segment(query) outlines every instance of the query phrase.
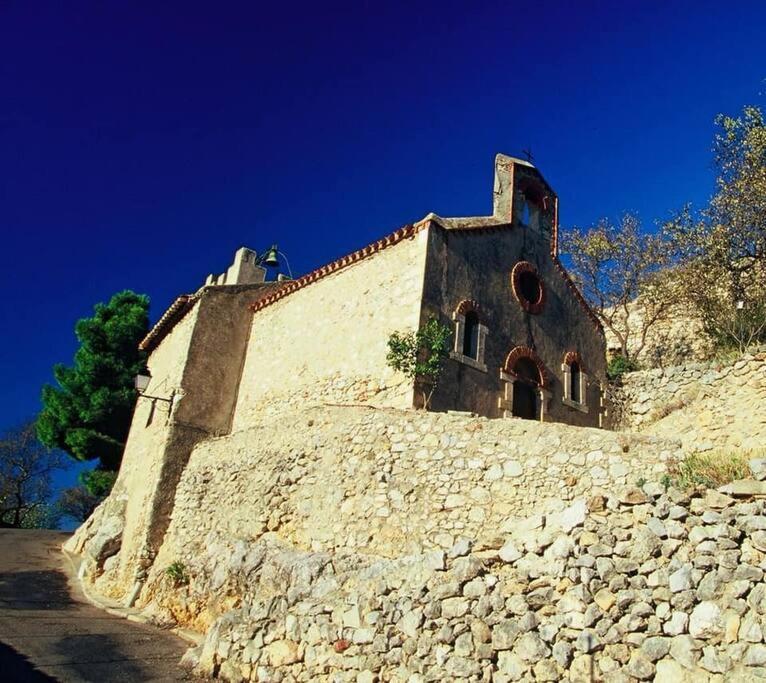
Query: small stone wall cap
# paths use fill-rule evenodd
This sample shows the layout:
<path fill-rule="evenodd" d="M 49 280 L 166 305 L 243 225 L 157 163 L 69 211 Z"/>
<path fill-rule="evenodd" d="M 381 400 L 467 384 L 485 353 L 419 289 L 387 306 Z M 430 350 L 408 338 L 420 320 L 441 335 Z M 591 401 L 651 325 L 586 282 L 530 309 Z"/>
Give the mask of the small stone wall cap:
<path fill-rule="evenodd" d="M 758 458 L 749 460 L 749 467 L 755 479 L 761 481 L 766 480 L 766 458 Z"/>
<path fill-rule="evenodd" d="M 705 507 L 715 509 L 722 509 L 728 507 L 734 503 L 734 499 L 724 493 L 719 491 L 711 490 L 707 491 L 704 500 Z"/>

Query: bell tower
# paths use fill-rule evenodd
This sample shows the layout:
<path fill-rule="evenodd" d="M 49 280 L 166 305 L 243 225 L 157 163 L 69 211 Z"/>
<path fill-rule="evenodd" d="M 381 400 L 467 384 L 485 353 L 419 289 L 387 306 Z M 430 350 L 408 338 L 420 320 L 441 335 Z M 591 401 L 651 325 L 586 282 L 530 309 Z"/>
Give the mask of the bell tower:
<path fill-rule="evenodd" d="M 495 161 L 495 175 L 493 199 L 493 216 L 520 229 L 527 229 L 539 233 L 550 243 L 552 254 L 557 255 L 557 233 L 558 199 L 555 193 L 534 165 L 527 161 L 501 154 L 497 154 Z"/>

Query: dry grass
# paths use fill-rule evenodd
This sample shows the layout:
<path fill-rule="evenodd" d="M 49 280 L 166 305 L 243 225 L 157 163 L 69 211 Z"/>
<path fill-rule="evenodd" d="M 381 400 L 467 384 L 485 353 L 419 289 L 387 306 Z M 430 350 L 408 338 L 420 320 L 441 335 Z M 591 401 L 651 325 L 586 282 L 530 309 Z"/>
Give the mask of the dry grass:
<path fill-rule="evenodd" d="M 714 451 L 703 453 L 695 453 L 690 455 L 676 466 L 674 474 L 677 484 L 680 488 L 689 488 L 700 485 L 712 488 L 716 488 L 735 480 L 749 477 L 751 473 L 748 464 L 749 459 L 763 457 L 764 451 Z"/>
<path fill-rule="evenodd" d="M 656 422 L 679 410 L 683 409 L 696 400 L 700 395 L 701 391 L 700 387 L 696 387 L 687 391 L 682 395 L 671 401 L 670 401 L 654 410 L 651 415 L 651 422 Z"/>

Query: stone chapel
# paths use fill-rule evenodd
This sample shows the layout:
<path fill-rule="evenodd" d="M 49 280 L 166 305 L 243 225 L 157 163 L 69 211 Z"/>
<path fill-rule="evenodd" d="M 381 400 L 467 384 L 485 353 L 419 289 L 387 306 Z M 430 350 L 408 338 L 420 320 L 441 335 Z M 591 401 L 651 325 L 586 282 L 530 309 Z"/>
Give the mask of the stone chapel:
<path fill-rule="evenodd" d="M 499 154 L 495 160 L 492 214 L 485 216 L 445 218 L 432 213 L 356 251 L 295 280 L 265 281 L 265 270 L 254 264 L 256 253 L 242 247 L 227 272 L 211 277 L 196 293 L 178 297 L 140 344 L 149 354 L 148 365 L 152 378 L 146 394 L 170 397 L 167 419 L 218 434 L 245 428 L 257 416 L 289 405 L 348 404 L 404 408 L 419 407 L 420 391 L 386 364 L 387 340 L 394 330 L 416 329 L 433 316 L 453 329 L 450 355 L 430 407 L 436 411 L 466 411 L 492 418 L 513 417 L 597 427 L 604 421 L 605 343 L 603 330 L 558 258 L 558 198 L 540 172 L 529 162 Z M 139 414 L 156 408 L 139 402 L 136 420 L 150 423 L 155 416 Z"/>

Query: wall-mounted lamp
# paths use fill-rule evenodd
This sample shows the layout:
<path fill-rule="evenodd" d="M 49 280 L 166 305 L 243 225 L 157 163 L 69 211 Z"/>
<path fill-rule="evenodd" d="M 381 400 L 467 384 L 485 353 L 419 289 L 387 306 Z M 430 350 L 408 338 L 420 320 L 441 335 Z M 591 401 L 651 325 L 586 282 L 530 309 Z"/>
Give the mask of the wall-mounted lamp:
<path fill-rule="evenodd" d="M 154 401 L 163 401 L 172 404 L 174 396 L 174 393 L 171 394 L 170 398 L 166 398 L 148 395 L 143 393 L 148 387 L 152 377 L 146 369 L 145 373 L 140 373 L 135 376 L 134 381 L 134 385 L 139 397 L 142 397 L 150 399 Z"/>

